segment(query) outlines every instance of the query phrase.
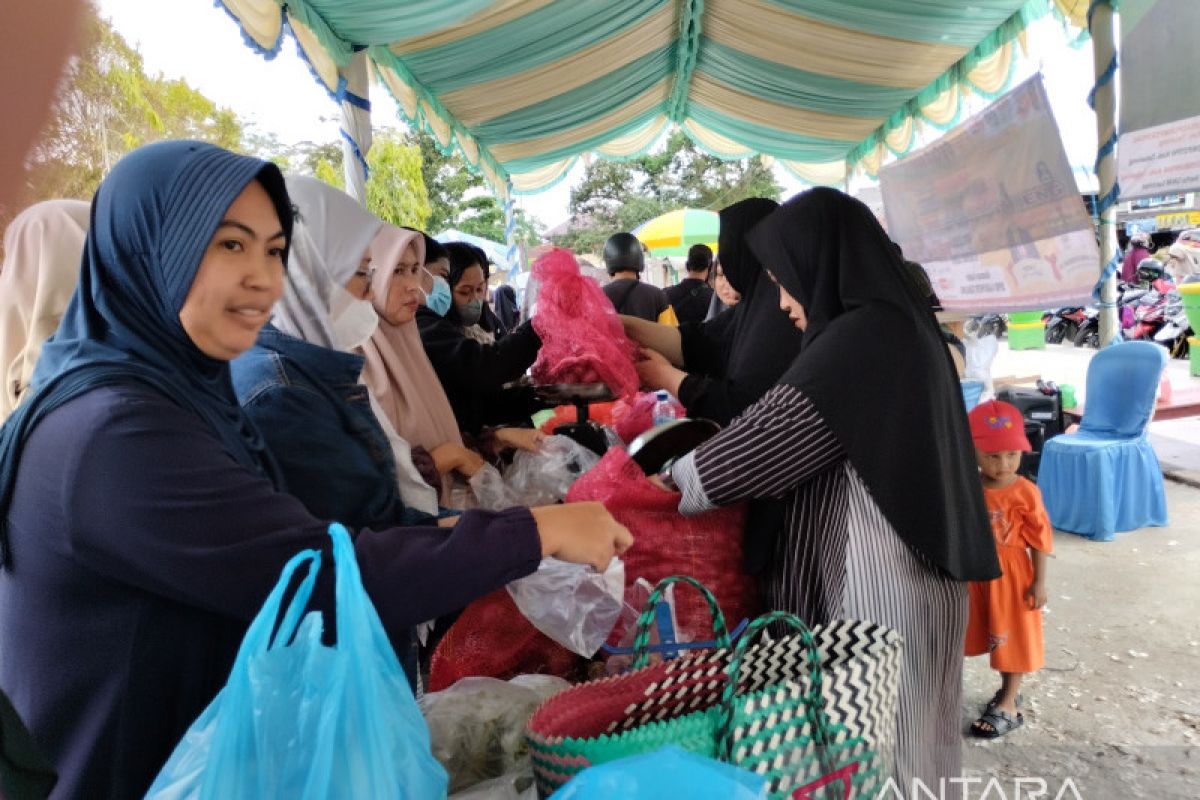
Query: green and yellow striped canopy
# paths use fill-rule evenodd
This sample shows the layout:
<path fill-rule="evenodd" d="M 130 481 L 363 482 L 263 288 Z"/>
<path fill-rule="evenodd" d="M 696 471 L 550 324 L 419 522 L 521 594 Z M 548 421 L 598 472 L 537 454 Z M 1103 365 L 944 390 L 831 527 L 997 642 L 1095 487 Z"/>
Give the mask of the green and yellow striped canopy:
<path fill-rule="evenodd" d="M 336 95 L 353 55 L 363 51 L 410 124 L 429 130 L 445 150 L 455 149 L 503 195 L 544 189 L 563 177 L 582 153 L 622 159 L 647 151 L 670 125 L 678 125 L 703 149 L 724 159 L 759 154 L 778 161 L 799 177 L 813 183 L 840 182 L 849 166 L 874 174 L 886 152 L 907 153 L 919 124 L 948 128 L 958 120 L 964 91 L 994 95 L 1007 87 L 1014 61 L 1014 45 L 1028 24 L 1054 8 L 1078 23 L 1085 0 L 285 0 L 220 0 L 241 25 L 247 41 L 268 54 L 278 51 L 285 28 L 291 31 L 319 80 Z"/>

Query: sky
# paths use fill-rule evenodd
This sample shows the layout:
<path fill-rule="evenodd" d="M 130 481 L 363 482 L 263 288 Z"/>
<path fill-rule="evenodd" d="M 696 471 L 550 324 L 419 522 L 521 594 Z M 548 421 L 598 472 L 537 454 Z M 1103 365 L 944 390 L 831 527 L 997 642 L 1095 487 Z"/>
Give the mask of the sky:
<path fill-rule="evenodd" d="M 169 78 L 182 78 L 219 105 L 231 108 L 244 120 L 288 144 L 304 141 L 325 142 L 338 140 L 338 108 L 297 54 L 295 42 L 287 36 L 279 54 L 269 62 L 245 44 L 237 23 L 210 0 L 99 0 L 100 13 L 111 20 L 118 32 L 142 53 L 148 73 L 160 72 Z M 1074 51 L 1060 44 L 1055 22 L 1048 20 L 1030 32 L 1031 51 L 1036 55 L 1025 65 L 1025 73 L 1042 68 L 1071 164 L 1089 164 L 1094 157 L 1096 139 L 1094 118 L 1083 100 L 1091 83 L 1090 47 Z M 568 218 L 569 189 L 581 180 L 584 168 L 578 163 L 568 178 L 549 191 L 517 198 L 518 204 L 549 228 Z M 395 104 L 384 88 L 372 86 L 372 120 L 375 127 L 404 127 Z M 779 168 L 775 171 L 786 197 L 803 187 Z"/>

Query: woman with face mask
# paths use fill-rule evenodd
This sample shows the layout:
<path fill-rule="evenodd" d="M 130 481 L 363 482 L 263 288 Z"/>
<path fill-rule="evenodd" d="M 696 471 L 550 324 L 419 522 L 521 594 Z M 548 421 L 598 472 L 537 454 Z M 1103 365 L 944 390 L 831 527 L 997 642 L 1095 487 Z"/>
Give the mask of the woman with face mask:
<path fill-rule="evenodd" d="M 59 777 L 51 797 L 142 797 L 184 732 L 224 685 L 245 632 L 290 558 L 310 548 L 331 559 L 330 520 L 312 515 L 297 498 L 285 493 L 277 462 L 233 393 L 229 362 L 252 347 L 283 291 L 292 224 L 291 200 L 275 165 L 197 142 L 162 142 L 137 149 L 114 167 L 96 193 L 76 291 L 55 336 L 43 347 L 28 395 L 0 431 L 0 686 Z M 546 554 L 603 568 L 630 538 L 601 508 L 560 507 L 465 513 L 452 530 L 430 527 L 360 529 L 351 533 L 364 587 L 392 637 L 534 571 Z M 315 610 L 331 610 L 332 574 L 323 569 L 314 591 Z"/>
<path fill-rule="evenodd" d="M 443 246 L 447 256 L 447 286 L 451 293 L 451 306 L 442 315 L 428 305 L 417 310 L 416 319 L 424 349 L 451 404 L 460 429 L 472 436 L 479 436 L 486 427 L 526 423 L 531 415 L 544 407 L 528 388 L 503 388 L 509 383 L 521 377 L 536 359 L 541 342 L 530 322 L 520 325 L 499 341 L 480 325 L 486 305 L 486 261 L 477 249 L 464 243 L 449 243 Z M 498 434 L 502 442 L 513 437 L 529 439 L 533 432 L 502 428 Z M 514 441 L 516 447 L 524 444 Z"/>
<path fill-rule="evenodd" d="M 426 523 L 438 512 L 437 494 L 416 468 L 408 444 L 381 425 L 372 409 L 366 387 L 359 382 L 364 363 L 360 349 L 379 324 L 371 299 L 372 263 L 368 246 L 384 223 L 348 195 L 314 178 L 287 176 L 287 188 L 297 213 L 284 292 L 270 323 L 263 328 L 254 347 L 230 364 L 236 393 L 245 412 L 258 425 L 284 475 L 286 486 L 314 515 L 336 519 L 352 527 Z"/>

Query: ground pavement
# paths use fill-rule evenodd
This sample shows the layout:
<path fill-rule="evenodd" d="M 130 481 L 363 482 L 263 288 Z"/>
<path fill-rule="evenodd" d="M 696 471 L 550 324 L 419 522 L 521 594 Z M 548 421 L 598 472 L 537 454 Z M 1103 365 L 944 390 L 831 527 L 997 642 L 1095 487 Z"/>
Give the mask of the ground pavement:
<path fill-rule="evenodd" d="M 1170 526 L 1119 534 L 1113 542 L 1094 542 L 1068 533 L 1056 532 L 1054 557 L 1048 567 L 1049 600 L 1045 620 L 1047 666 L 1023 686 L 1025 726 L 993 743 L 964 738 L 966 774 L 980 782 L 950 787 L 940 797 L 1008 798 L 1200 798 L 1200 561 L 1200 488 L 1187 482 L 1200 478 L 1200 417 L 1153 424 L 1151 434 L 1164 468 L 1174 479 L 1166 482 Z M 1088 354 L 1069 347 L 1012 353 L 1002 346 L 995 374 L 1028 374 L 1030 367 L 1057 381 L 1082 387 Z M 1000 683 L 983 657 L 967 660 L 962 725 L 964 732 Z M 1183 387 L 1200 379 L 1187 377 L 1186 362 L 1174 362 L 1168 376 Z"/>

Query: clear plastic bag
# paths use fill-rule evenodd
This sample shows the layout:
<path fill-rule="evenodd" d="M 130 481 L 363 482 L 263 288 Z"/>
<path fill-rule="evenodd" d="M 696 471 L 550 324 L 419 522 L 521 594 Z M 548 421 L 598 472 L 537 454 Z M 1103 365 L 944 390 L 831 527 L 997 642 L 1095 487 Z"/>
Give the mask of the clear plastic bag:
<path fill-rule="evenodd" d="M 521 797 L 533 782 L 524 730 L 529 717 L 545 699 L 570 686 L 567 681 L 552 676 L 528 675 L 506 681 L 480 677 L 464 678 L 443 691 L 426 694 L 419 703 L 429 730 L 432 753 L 449 774 L 449 792 L 461 792 L 470 797 Z"/>
<path fill-rule="evenodd" d="M 567 436 L 550 436 L 543 441 L 536 452 L 518 451 L 504 474 L 504 481 L 515 498 L 517 505 L 536 506 L 556 503 L 562 501 L 575 481 L 598 463 L 600 456 Z"/>
<path fill-rule="evenodd" d="M 968 337 L 963 340 L 966 352 L 963 379 L 981 381 L 984 385 L 984 390 L 980 398 L 981 402 L 990 399 L 994 396 L 994 389 L 992 381 L 992 365 L 999 348 L 998 339 L 993 334 L 978 338 Z"/>
<path fill-rule="evenodd" d="M 548 558 L 543 560 L 534 574 L 509 583 L 507 589 L 521 613 L 541 632 L 562 646 L 586 658 L 592 657 L 609 636 L 621 613 L 624 602 L 625 564 L 615 557 L 603 574 L 587 566 Z"/>
<path fill-rule="evenodd" d="M 470 488 L 479 507 L 492 510 L 499 510 L 516 506 L 531 506 L 549 505 L 562 501 L 573 483 L 599 461 L 599 456 L 566 436 L 549 436 L 542 442 L 537 452 L 518 451 L 503 474 L 490 465 L 484 465 L 470 480 Z"/>

